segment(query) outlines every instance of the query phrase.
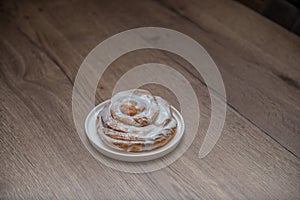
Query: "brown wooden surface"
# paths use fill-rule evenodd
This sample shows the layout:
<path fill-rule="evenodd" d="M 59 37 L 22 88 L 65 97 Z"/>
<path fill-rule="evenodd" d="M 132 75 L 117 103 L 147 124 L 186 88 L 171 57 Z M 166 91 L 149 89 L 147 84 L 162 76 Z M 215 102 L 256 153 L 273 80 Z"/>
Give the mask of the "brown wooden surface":
<path fill-rule="evenodd" d="M 0 199 L 58 198 L 63 199 L 258 199 L 300 199 L 300 146 L 299 126 L 300 39 L 282 28 L 234 1 L 179 1 L 175 0 L 157 1 L 129 1 L 125 3 L 121 1 L 5 1 L 1 3 L 0 32 L 0 124 L 1 159 L 0 170 Z M 206 158 L 199 160 L 197 156 L 210 117 L 210 102 L 207 89 L 200 76 L 196 75 L 188 63 L 174 55 L 159 51 L 147 50 L 131 53 L 122 57 L 112 64 L 99 84 L 96 102 L 109 98 L 114 84 L 123 73 L 134 66 L 152 61 L 159 62 L 174 67 L 188 78 L 200 98 L 201 126 L 198 135 L 189 150 L 177 161 L 165 169 L 145 174 L 132 174 L 124 173 L 108 168 L 93 158 L 81 142 L 73 124 L 71 105 L 72 86 L 78 69 L 85 56 L 101 41 L 121 31 L 142 26 L 155 26 L 171 28 L 182 32 L 192 37 L 204 46 L 216 62 L 223 77 L 228 98 L 228 111 L 223 133 L 215 148 Z M 163 88 L 148 87 L 161 95 L 171 96 Z"/>

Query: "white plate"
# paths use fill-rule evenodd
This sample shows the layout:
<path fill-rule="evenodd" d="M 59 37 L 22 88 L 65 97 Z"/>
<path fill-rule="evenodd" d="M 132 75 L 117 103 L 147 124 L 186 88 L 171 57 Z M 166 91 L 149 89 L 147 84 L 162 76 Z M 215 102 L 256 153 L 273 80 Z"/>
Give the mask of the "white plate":
<path fill-rule="evenodd" d="M 132 162 L 136 162 L 147 161 L 159 158 L 171 152 L 177 145 L 180 141 L 184 133 L 184 122 L 182 117 L 180 113 L 173 106 L 171 107 L 173 115 L 176 120 L 178 124 L 176 133 L 172 140 L 165 145 L 157 149 L 151 151 L 139 152 L 125 152 L 114 149 L 110 147 L 103 143 L 98 134 L 96 128 L 96 121 L 97 115 L 101 109 L 105 106 L 105 104 L 109 103 L 109 100 L 107 100 L 98 105 L 90 111 L 90 112 L 87 116 L 85 123 L 85 130 L 89 140 L 94 147 L 100 152 L 104 155 L 117 160 Z"/>

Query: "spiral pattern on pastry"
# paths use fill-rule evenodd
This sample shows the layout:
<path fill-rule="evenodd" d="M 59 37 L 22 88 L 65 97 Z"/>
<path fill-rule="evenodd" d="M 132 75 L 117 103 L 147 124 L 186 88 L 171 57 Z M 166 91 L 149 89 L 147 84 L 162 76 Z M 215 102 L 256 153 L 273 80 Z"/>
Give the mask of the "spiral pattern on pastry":
<path fill-rule="evenodd" d="M 97 125 L 97 130 L 103 142 L 110 147 L 123 151 L 132 152 L 136 152 L 153 150 L 165 145 L 172 139 L 175 134 L 177 127 L 177 122 L 173 117 L 170 104 L 162 98 L 158 96 L 153 96 L 148 90 L 136 89 L 121 92 L 112 97 L 111 101 L 98 114 L 96 123 Z"/>

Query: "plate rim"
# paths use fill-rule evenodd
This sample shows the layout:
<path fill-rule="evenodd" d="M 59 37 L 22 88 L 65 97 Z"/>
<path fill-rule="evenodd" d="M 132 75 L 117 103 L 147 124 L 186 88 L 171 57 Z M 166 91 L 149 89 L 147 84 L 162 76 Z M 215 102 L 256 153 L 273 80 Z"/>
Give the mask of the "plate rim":
<path fill-rule="evenodd" d="M 98 113 L 111 99 L 107 99 L 94 107 L 88 114 L 85 120 L 84 126 L 86 135 L 89 141 L 96 150 L 103 155 L 113 159 L 130 162 L 139 162 L 152 160 L 163 157 L 174 150 L 178 145 L 182 138 L 184 134 L 185 128 L 185 124 L 183 118 L 181 114 L 175 107 L 171 105 L 172 112 L 177 122 L 177 127 L 175 135 L 177 134 L 177 137 L 174 136 L 167 144 L 157 149 L 151 151 L 135 152 L 126 152 L 111 148 L 102 141 L 100 142 L 103 144 L 104 148 L 95 143 L 89 134 L 89 130 L 90 120 L 97 119 L 93 116 L 98 114 Z M 96 132 L 97 137 L 98 136 L 99 140 L 102 140 L 98 134 L 96 127 L 95 126 Z M 167 146 L 173 141 L 174 144 Z"/>

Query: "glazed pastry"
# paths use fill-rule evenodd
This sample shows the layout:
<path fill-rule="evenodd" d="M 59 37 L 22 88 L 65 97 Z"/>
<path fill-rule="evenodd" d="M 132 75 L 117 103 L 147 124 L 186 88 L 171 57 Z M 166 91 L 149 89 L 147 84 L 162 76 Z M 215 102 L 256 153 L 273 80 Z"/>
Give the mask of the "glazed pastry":
<path fill-rule="evenodd" d="M 97 130 L 100 135 L 100 137 L 105 144 L 115 149 L 130 152 L 137 152 L 153 150 L 163 146 L 169 142 L 172 139 L 176 132 L 177 126 L 177 122 L 173 117 L 170 104 L 159 96 L 154 96 L 148 91 L 140 89 L 124 91 L 113 96 L 109 103 L 99 112 L 96 123 L 97 125 Z"/>

